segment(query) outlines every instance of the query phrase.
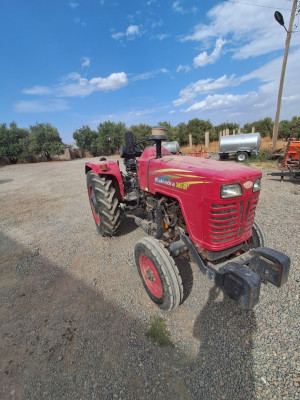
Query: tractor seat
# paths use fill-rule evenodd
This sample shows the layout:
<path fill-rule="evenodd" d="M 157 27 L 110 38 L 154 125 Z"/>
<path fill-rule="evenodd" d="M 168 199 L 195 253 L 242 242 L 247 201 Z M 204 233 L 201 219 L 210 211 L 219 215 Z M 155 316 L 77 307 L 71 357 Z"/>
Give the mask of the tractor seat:
<path fill-rule="evenodd" d="M 125 144 L 121 145 L 120 150 L 120 157 L 126 159 L 126 160 L 133 159 L 142 155 L 142 150 L 136 148 L 136 145 L 134 141 L 134 137 L 132 131 L 128 131 L 124 133 L 125 140 Z"/>

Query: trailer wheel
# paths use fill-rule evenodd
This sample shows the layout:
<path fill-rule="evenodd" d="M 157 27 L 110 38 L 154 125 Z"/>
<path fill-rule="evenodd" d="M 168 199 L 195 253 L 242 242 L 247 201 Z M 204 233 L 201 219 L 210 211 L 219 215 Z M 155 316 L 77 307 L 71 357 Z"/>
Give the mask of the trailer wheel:
<path fill-rule="evenodd" d="M 244 161 L 249 157 L 247 152 L 238 152 L 236 155 L 236 161 L 238 162 L 242 162 Z"/>
<path fill-rule="evenodd" d="M 167 250 L 160 241 L 151 237 L 146 237 L 137 242 L 135 246 L 135 261 L 144 286 L 151 300 L 160 308 L 166 311 L 174 309 L 181 304 L 183 297 L 183 284 L 177 266 Z"/>
<path fill-rule="evenodd" d="M 113 236 L 117 233 L 120 223 L 120 213 L 119 202 L 115 194 L 116 191 L 111 180 L 106 176 L 100 176 L 90 171 L 87 175 L 87 186 L 89 199 L 92 212 L 97 229 L 101 236 Z"/>

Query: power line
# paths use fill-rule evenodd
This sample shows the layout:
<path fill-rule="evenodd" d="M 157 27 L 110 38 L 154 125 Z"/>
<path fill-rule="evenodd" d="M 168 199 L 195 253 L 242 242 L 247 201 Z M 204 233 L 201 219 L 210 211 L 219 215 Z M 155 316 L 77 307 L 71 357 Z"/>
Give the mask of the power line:
<path fill-rule="evenodd" d="M 235 0 L 226 0 L 229 2 L 242 4 L 252 6 L 264 8 L 267 8 L 279 10 L 284 10 L 291 11 L 291 9 L 289 8 L 282 8 L 269 6 L 263 5 L 253 4 L 239 1 Z"/>

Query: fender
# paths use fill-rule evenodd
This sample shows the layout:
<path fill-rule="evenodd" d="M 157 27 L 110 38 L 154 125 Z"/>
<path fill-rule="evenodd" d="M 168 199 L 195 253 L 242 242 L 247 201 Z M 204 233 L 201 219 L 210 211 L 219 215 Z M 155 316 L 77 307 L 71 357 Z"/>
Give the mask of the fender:
<path fill-rule="evenodd" d="M 89 162 L 85 163 L 85 174 L 92 170 L 95 174 L 104 175 L 110 175 L 114 177 L 117 181 L 117 182 L 122 199 L 123 201 L 124 199 L 124 191 L 122 178 L 118 163 L 114 161 L 101 161 L 98 163 L 93 163 Z"/>

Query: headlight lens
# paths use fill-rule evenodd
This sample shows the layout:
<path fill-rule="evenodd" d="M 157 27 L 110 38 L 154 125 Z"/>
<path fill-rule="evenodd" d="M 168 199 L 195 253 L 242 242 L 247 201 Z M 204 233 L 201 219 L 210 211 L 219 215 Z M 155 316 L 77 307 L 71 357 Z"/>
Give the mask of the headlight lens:
<path fill-rule="evenodd" d="M 255 180 L 253 187 L 253 192 L 256 192 L 260 190 L 261 188 L 261 178 L 259 178 Z"/>
<path fill-rule="evenodd" d="M 221 192 L 220 194 L 223 199 L 238 197 L 242 195 L 242 189 L 240 185 L 241 184 L 229 184 L 227 185 L 222 185 L 221 188 Z"/>

